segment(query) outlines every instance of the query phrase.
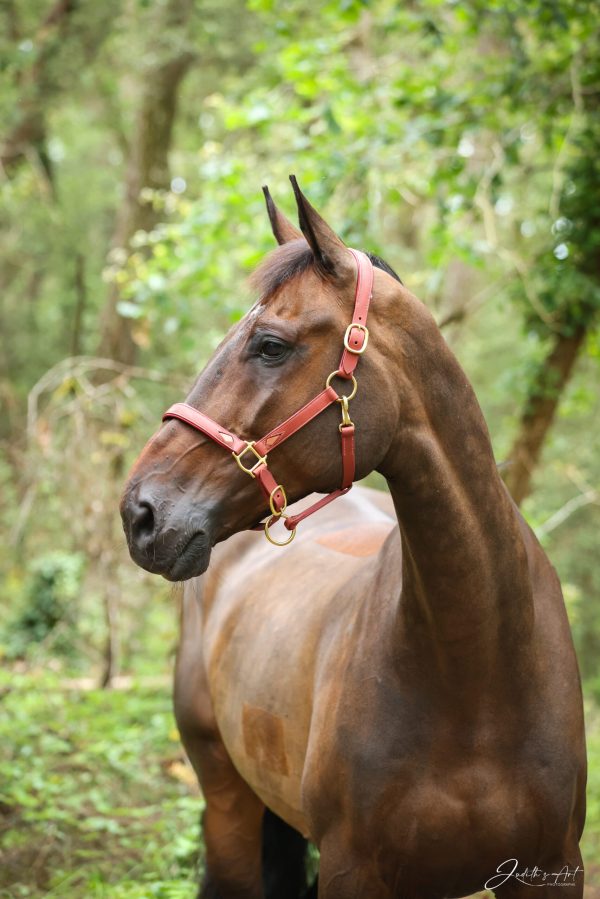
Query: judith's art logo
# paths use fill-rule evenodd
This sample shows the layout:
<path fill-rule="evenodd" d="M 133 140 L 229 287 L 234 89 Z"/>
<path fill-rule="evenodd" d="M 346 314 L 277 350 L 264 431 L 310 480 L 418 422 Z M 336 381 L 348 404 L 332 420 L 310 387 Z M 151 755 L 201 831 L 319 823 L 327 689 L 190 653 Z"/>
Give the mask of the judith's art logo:
<path fill-rule="evenodd" d="M 566 887 L 575 885 L 577 877 L 583 876 L 583 867 L 577 866 L 572 869 L 567 865 L 563 866 L 559 871 L 548 872 L 536 866 L 519 870 L 519 863 L 517 859 L 511 858 L 501 863 L 496 869 L 496 873 L 486 881 L 484 888 L 488 890 L 495 890 L 512 878 L 523 884 L 534 887 L 538 886 L 549 886 Z"/>

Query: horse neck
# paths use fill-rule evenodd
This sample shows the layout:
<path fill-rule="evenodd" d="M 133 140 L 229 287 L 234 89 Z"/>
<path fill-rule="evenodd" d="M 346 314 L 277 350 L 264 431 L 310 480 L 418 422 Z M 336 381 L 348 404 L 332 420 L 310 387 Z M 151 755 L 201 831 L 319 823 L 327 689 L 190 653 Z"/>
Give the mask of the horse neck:
<path fill-rule="evenodd" d="M 398 518 L 402 543 L 402 595 L 398 610 L 404 642 L 422 650 L 430 664 L 436 657 L 444 669 L 458 676 L 467 672 L 480 677 L 506 647 L 506 639 L 521 641 L 530 628 L 532 601 L 526 553 L 518 514 L 497 471 L 487 427 L 470 383 L 424 308 L 417 314 L 415 327 L 405 330 L 401 352 L 399 412 L 397 430 L 380 471 L 386 476 Z"/>

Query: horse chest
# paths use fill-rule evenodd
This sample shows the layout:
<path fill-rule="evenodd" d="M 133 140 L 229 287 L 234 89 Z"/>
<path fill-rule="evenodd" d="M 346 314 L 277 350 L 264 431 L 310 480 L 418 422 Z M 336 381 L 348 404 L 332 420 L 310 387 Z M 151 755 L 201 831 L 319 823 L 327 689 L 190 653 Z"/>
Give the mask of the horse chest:
<path fill-rule="evenodd" d="M 529 783 L 497 763 L 480 757 L 446 762 L 427 760 L 427 754 L 389 761 L 376 753 L 349 761 L 347 747 L 338 757 L 336 765 L 324 766 L 317 797 L 311 785 L 305 796 L 310 810 L 316 809 L 326 791 L 331 805 L 344 809 L 341 818 L 348 823 L 345 841 L 348 856 L 356 858 L 359 866 L 362 858 L 376 859 L 381 880 L 388 884 L 412 884 L 420 895 L 464 895 L 483 889 L 485 882 L 506 859 L 514 858 L 540 865 L 551 857 L 556 848 L 553 833 L 565 815 L 557 815 L 550 796 L 546 802 L 537 791 L 537 784 Z M 316 834 L 320 845 L 328 844 L 328 823 L 321 819 L 322 830 Z"/>
<path fill-rule="evenodd" d="M 328 794 L 330 806 L 343 808 L 342 818 L 349 823 L 347 840 L 357 852 L 379 857 L 383 866 L 392 865 L 418 879 L 419 871 L 427 872 L 428 885 L 438 876 L 446 896 L 449 884 L 456 884 L 457 896 L 480 888 L 507 857 L 530 858 L 535 865 L 553 852 L 564 837 L 564 822 L 573 793 L 561 785 L 560 773 L 551 766 L 538 765 L 539 747 L 533 752 L 525 734 L 510 737 L 473 721 L 472 730 L 458 725 L 452 715 L 431 713 L 418 700 L 418 691 L 409 690 L 405 699 L 398 698 L 397 684 L 378 678 L 359 678 L 353 686 L 361 685 L 360 700 L 340 697 L 337 714 L 331 715 L 327 726 L 320 725 L 323 742 L 309 759 L 304 784 L 304 798 L 318 842 L 326 841 L 331 822 L 321 814 L 323 794 Z M 384 879 L 393 882 L 396 874 L 388 872 Z M 464 882 L 463 871 L 476 881 Z"/>

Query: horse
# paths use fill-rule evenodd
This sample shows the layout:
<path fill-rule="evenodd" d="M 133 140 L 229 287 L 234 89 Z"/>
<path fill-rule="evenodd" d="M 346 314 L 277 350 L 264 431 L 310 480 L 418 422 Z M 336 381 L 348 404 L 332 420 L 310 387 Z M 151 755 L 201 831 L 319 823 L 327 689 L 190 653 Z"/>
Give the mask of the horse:
<path fill-rule="evenodd" d="M 579 845 L 585 817 L 586 758 L 580 678 L 558 577 L 499 476 L 487 427 L 471 385 L 427 309 L 380 258 L 349 249 L 317 212 L 292 177 L 301 230 L 290 222 L 264 191 L 277 245 L 251 276 L 256 303 L 229 332 L 191 388 L 185 404 L 176 404 L 136 460 L 125 487 L 120 509 L 131 555 L 136 564 L 171 581 L 183 581 L 181 636 L 175 669 L 174 706 L 178 729 L 205 796 L 203 824 L 207 866 L 199 895 L 205 899 L 296 899 L 306 894 L 305 852 L 308 839 L 321 851 L 318 881 L 310 893 L 322 899 L 435 899 L 464 896 L 487 887 L 500 897 L 526 897 L 534 885 L 545 895 L 568 884 L 571 899 L 583 896 L 583 865 Z M 349 485 L 373 471 L 383 474 L 390 494 Z"/>

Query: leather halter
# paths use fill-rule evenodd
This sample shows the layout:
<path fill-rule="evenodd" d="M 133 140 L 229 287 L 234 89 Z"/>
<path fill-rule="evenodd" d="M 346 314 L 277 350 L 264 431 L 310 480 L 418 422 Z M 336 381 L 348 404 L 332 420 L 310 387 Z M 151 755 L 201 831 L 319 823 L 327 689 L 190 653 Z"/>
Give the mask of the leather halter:
<path fill-rule="evenodd" d="M 354 441 L 355 427 L 349 416 L 348 403 L 356 395 L 357 385 L 354 373 L 360 357 L 367 348 L 369 334 L 366 323 L 373 284 L 373 265 L 363 252 L 350 249 L 357 265 L 357 277 L 354 309 L 351 323 L 347 327 L 343 340 L 344 349 L 338 368 L 328 376 L 324 390 L 258 441 L 245 441 L 187 403 L 176 403 L 165 412 L 162 420 L 177 419 L 186 423 L 210 438 L 221 447 L 231 452 L 240 469 L 257 481 L 269 504 L 271 515 L 264 523 L 253 529 L 259 530 L 263 528 L 267 539 L 276 545 L 287 545 L 294 537 L 298 523 L 351 489 L 355 472 L 355 448 Z M 287 498 L 283 486 L 277 483 L 267 466 L 267 454 L 281 444 L 336 401 L 341 403 L 342 420 L 339 426 L 343 474 L 341 487 L 328 494 L 297 515 L 286 516 Z M 284 521 L 284 526 L 292 533 L 284 542 L 276 542 L 270 534 L 270 527 L 281 517 Z M 347 395 L 339 395 L 330 383 L 336 377 L 351 381 L 353 390 Z"/>

